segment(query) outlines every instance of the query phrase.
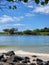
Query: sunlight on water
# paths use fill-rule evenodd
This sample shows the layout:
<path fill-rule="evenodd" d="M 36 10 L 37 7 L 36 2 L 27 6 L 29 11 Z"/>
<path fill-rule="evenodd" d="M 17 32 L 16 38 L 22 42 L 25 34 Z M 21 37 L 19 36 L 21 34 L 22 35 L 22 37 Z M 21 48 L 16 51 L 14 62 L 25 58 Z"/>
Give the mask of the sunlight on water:
<path fill-rule="evenodd" d="M 0 48 L 6 48 L 7 50 L 7 48 L 15 50 L 20 50 L 34 52 L 39 52 L 46 53 L 44 52 L 49 53 L 49 36 L 20 36 L 22 35 L 18 36 L 4 36 L 0 35 Z"/>

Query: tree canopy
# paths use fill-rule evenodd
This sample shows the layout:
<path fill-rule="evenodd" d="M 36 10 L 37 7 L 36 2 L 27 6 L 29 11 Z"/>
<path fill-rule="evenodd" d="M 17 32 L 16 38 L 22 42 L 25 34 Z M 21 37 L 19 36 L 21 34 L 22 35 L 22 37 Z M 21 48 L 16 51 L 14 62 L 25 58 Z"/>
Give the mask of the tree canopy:
<path fill-rule="evenodd" d="M 41 5 L 48 4 L 48 2 L 49 0 L 43 0 L 45 1 L 39 0 L 32 0 L 35 1 L 36 5 L 37 4 L 41 3 Z M 13 2 L 20 1 L 24 1 L 26 3 L 29 1 L 27 0 L 8 0 L 6 1 Z"/>
<path fill-rule="evenodd" d="M 15 28 L 10 28 L 12 29 L 3 29 L 3 31 L 8 33 L 9 34 L 13 34 L 19 30 Z"/>
<path fill-rule="evenodd" d="M 3 6 L 5 7 L 7 5 L 3 5 L 3 4 L 4 2 L 5 1 L 9 3 L 10 3 L 10 2 L 14 4 L 15 5 L 10 6 L 12 5 L 8 6 L 10 10 L 11 9 L 16 9 L 18 7 L 13 3 L 16 2 L 14 3 L 19 2 L 21 2 L 22 1 L 26 3 L 30 0 L 28 0 L 0 0 L 0 10 L 2 7 Z M 48 4 L 49 0 L 31 0 L 32 1 L 34 2 L 32 3 L 36 2 L 34 3 L 39 4 L 43 5 Z M 2 1 L 2 5 L 1 3 Z"/>
<path fill-rule="evenodd" d="M 3 29 L 4 32 L 6 32 L 6 34 L 10 34 L 11 36 L 11 34 L 22 35 L 49 35 L 49 28 L 45 27 L 41 29 L 30 30 L 18 31 L 18 29 L 16 28 L 7 29 Z"/>

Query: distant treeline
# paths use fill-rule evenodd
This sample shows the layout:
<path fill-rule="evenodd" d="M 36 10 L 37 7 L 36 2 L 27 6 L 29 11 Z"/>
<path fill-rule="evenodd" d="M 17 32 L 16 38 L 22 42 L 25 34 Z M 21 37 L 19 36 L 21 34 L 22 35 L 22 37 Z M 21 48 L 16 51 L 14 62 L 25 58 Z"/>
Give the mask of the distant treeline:
<path fill-rule="evenodd" d="M 49 35 L 49 28 L 46 27 L 42 29 L 29 30 L 21 31 L 17 31 L 19 30 L 15 28 L 7 29 L 3 29 L 4 32 L 0 32 L 0 34 L 8 34 L 13 35 L 11 34 L 22 35 Z"/>

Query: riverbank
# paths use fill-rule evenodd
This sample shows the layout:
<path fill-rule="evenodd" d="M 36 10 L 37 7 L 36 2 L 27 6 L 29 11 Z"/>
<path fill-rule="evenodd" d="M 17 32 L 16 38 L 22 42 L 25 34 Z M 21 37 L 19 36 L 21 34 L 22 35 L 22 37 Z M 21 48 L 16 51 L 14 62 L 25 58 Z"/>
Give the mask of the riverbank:
<path fill-rule="evenodd" d="M 48 35 L 49 37 L 49 28 L 45 27 L 41 29 L 30 30 L 18 31 L 19 30 L 14 28 L 8 29 L 3 29 L 2 33 L 1 31 L 0 34 L 5 35 L 45 35 L 43 36 Z"/>
<path fill-rule="evenodd" d="M 11 51 L 9 50 L 18 51 L 23 51 L 33 53 L 31 52 L 38 53 L 42 53 L 47 54 L 45 53 L 49 54 L 49 45 L 37 45 L 39 44 L 33 45 L 28 45 L 30 44 L 26 45 L 12 45 L 12 42 L 11 45 L 0 45 L 0 48 L 1 50 L 5 49 L 3 50 L 7 50 Z"/>
<path fill-rule="evenodd" d="M 37 53 L 32 52 L 28 52 L 20 50 L 13 50 L 15 54 L 19 56 L 24 56 L 22 57 L 26 56 L 31 57 L 32 56 L 36 56 L 40 58 L 42 58 L 48 60 L 49 58 L 49 54 L 45 53 L 39 53 L 35 52 Z M 12 51 L 12 48 L 11 50 L 7 49 L 0 49 L 0 53 L 3 54 L 1 53 L 6 53 L 10 51 Z"/>
<path fill-rule="evenodd" d="M 6 50 L 4 49 L 5 50 L 0 50 L 1 55 L 0 56 L 0 64 L 3 65 L 38 65 L 36 64 L 41 65 L 49 65 L 49 54 L 40 53 L 36 53 L 32 52 L 32 53 L 19 50 L 19 51 Z"/>
<path fill-rule="evenodd" d="M 38 35 L 43 36 L 49 36 L 49 32 L 33 32 L 32 30 L 32 34 L 29 30 L 29 32 L 17 32 L 13 34 L 11 34 L 4 32 L 0 32 L 0 35 L 6 35 L 4 36 L 9 35 L 7 36 L 15 35 L 13 36 L 18 35 L 23 35 L 21 36 L 25 35 L 23 36 L 28 35 L 30 35 L 35 36 L 33 35 L 38 36 Z"/>

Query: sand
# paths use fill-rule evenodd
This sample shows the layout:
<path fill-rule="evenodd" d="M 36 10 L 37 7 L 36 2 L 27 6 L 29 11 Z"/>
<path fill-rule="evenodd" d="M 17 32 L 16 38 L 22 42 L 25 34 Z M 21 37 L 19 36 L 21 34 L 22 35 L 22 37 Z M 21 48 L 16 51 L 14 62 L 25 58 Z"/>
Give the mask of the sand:
<path fill-rule="evenodd" d="M 16 55 L 21 56 L 27 56 L 31 58 L 32 58 L 33 55 L 36 55 L 38 59 L 39 58 L 43 60 L 46 61 L 48 61 L 49 59 L 49 54 L 45 53 L 37 53 L 31 52 L 27 52 L 20 50 L 15 51 L 17 50 L 14 51 Z M 10 51 L 12 50 L 4 49 L 0 49 L 0 53 L 5 53 L 9 51 Z"/>

